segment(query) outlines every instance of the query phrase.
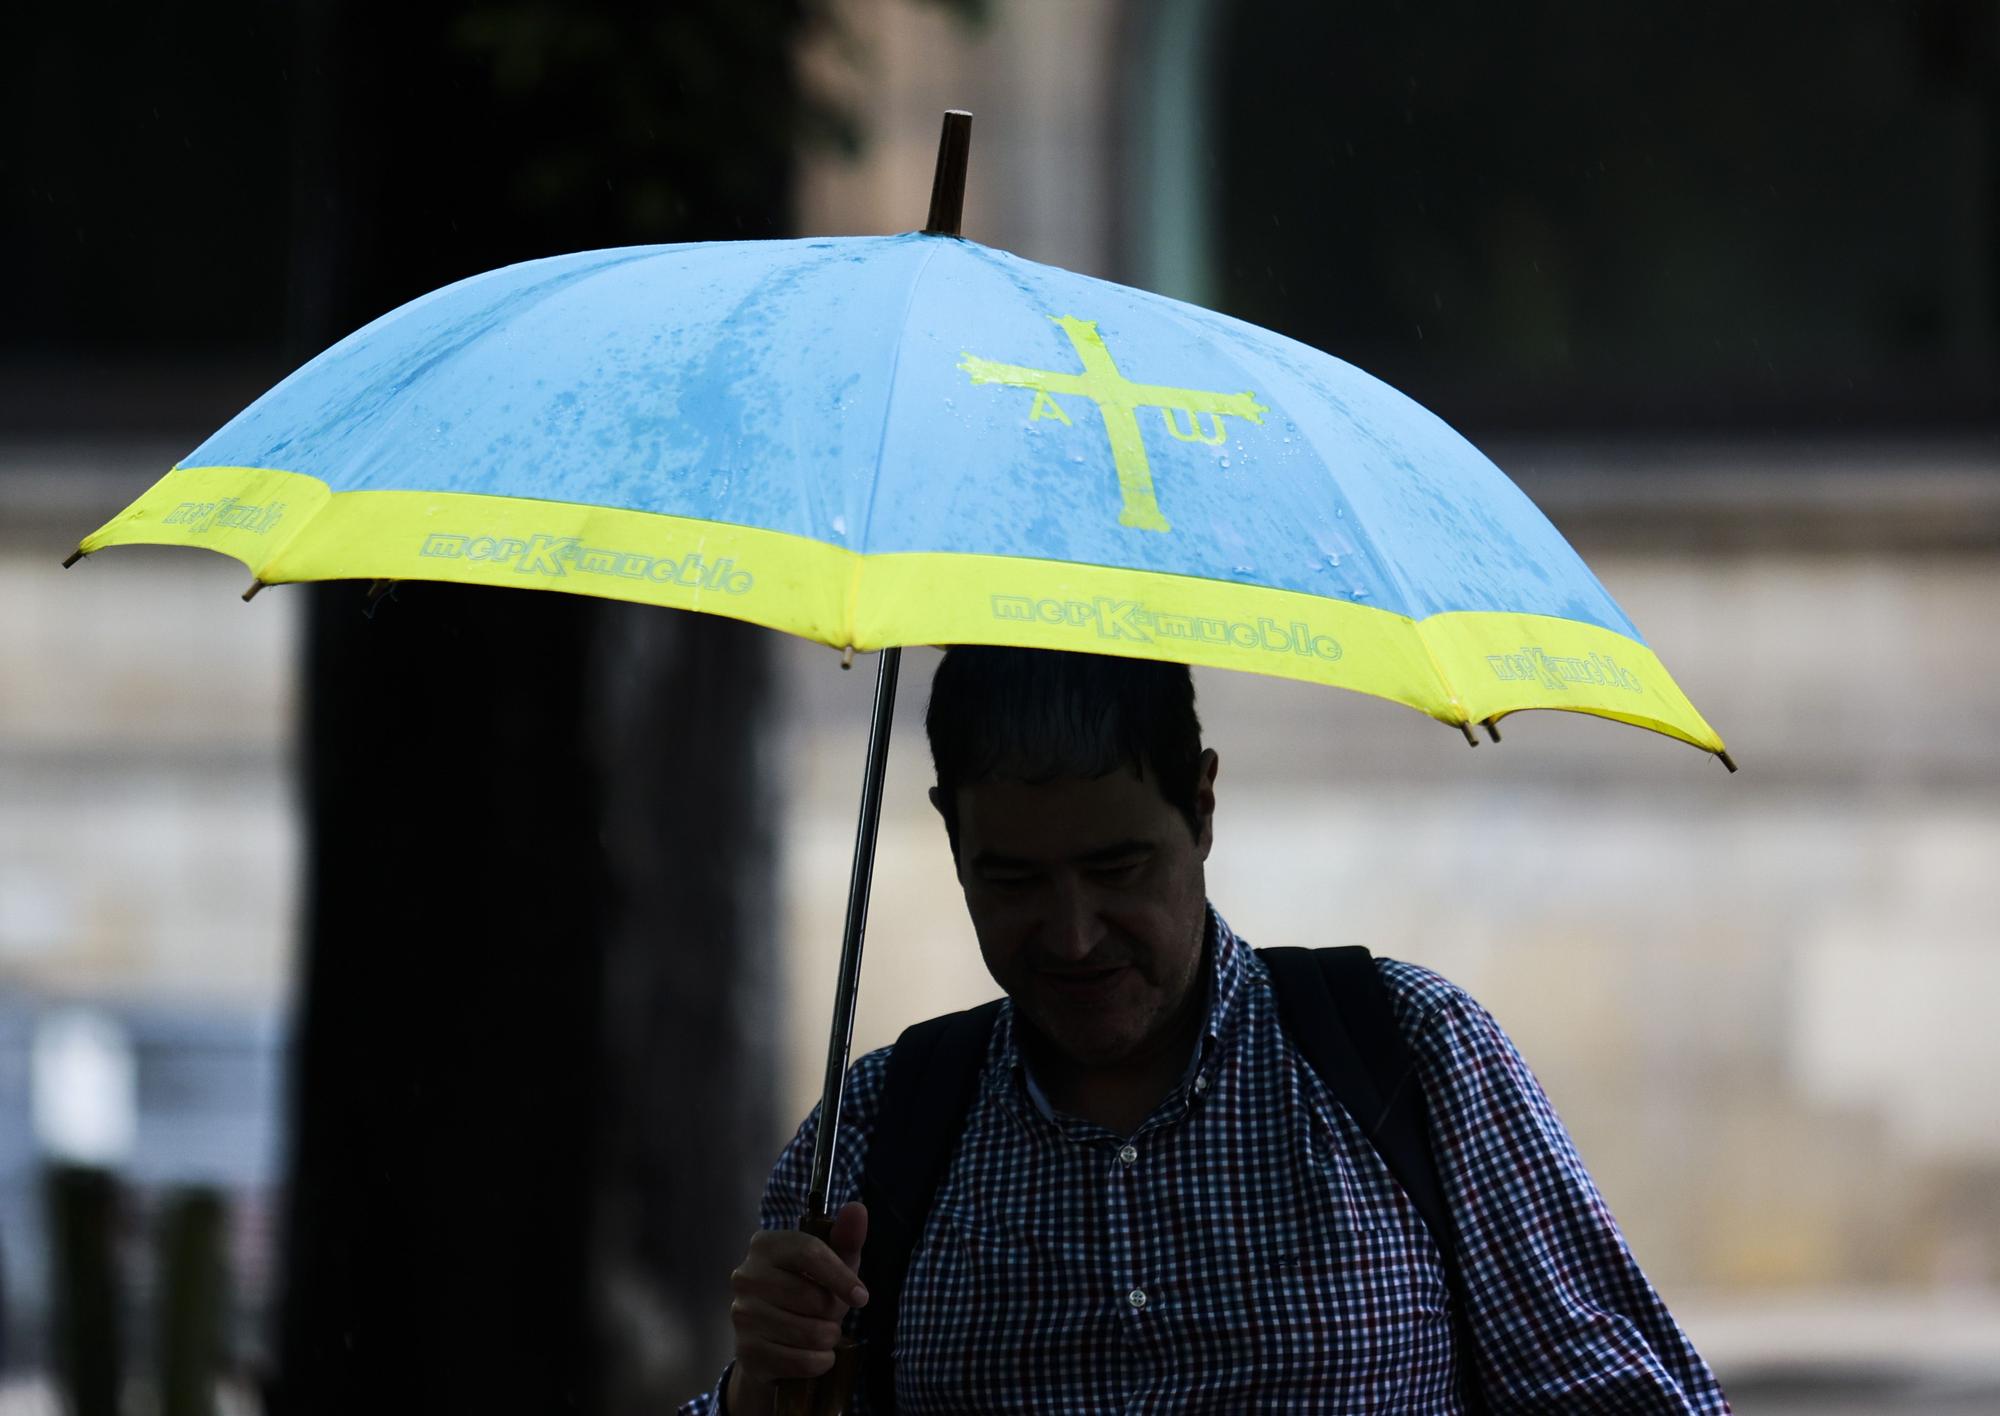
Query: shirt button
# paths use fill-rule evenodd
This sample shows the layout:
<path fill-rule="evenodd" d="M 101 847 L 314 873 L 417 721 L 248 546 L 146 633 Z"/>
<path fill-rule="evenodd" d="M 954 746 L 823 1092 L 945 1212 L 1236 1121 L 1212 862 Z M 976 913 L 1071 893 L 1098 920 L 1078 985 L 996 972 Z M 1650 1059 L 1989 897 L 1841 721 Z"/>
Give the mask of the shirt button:
<path fill-rule="evenodd" d="M 1147 1295 L 1142 1289 L 1134 1288 L 1127 1295 L 1128 1302 L 1132 1308 L 1136 1310 L 1144 1308 L 1147 1302 Z"/>
<path fill-rule="evenodd" d="M 1133 1145 L 1128 1143 L 1122 1147 L 1118 1153 L 1118 1159 L 1126 1165 L 1131 1165 L 1135 1163 L 1138 1157 L 1138 1149 Z"/>
<path fill-rule="evenodd" d="M 1206 1091 L 1207 1079 L 1205 1074 L 1198 1074 L 1193 1083 L 1193 1090 L 1198 1096 Z"/>

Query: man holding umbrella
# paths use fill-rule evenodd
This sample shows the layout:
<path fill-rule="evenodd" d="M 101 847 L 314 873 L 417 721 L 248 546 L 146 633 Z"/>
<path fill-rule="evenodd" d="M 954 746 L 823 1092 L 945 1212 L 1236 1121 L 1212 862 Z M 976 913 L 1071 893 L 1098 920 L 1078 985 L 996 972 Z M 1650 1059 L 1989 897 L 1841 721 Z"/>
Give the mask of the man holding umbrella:
<path fill-rule="evenodd" d="M 970 116 L 946 115 L 929 220 L 903 236 L 695 244 L 574 253 L 483 273 L 407 303 L 326 350 L 232 419 L 69 557 L 124 543 L 198 546 L 238 558 L 263 586 L 316 580 L 441 581 L 593 595 L 747 620 L 847 651 L 879 651 L 876 695 L 822 1108 L 781 1160 L 737 1285 L 738 1363 L 704 1407 L 830 1411 L 821 1391 L 773 1385 L 824 1370 L 850 1305 L 866 1340 L 863 1401 L 899 1409 L 1722 1410 L 1722 1395 L 1639 1273 L 1540 1089 L 1490 1016 L 1441 978 L 1354 951 L 1247 950 L 1205 899 L 1217 759 L 1201 746 L 1186 665 L 1264 673 L 1359 691 L 1413 707 L 1466 736 L 1531 707 L 1597 714 L 1730 756 L 1629 620 L 1546 518 L 1468 441 L 1387 384 L 1270 330 L 964 241 L 959 232 Z M 899 645 L 1005 645 L 949 653 L 930 710 L 937 796 L 981 946 L 1007 1001 L 907 1033 L 894 1049 L 846 1068 Z"/>
<path fill-rule="evenodd" d="M 884 1118 L 895 1047 L 861 1058 L 849 1082 L 832 1194 L 842 1200 L 829 1244 L 800 1230 L 818 1113 L 808 1119 L 771 1174 L 758 1231 L 732 1280 L 736 1359 L 721 1387 L 684 1411 L 766 1412 L 785 1381 L 829 1372 L 844 1323 L 874 1349 L 859 1409 L 960 1410 L 1720 1412 L 1729 1409 L 1715 1380 L 1643 1276 L 1542 1090 L 1497 1023 L 1464 992 L 1423 968 L 1384 959 L 1372 963 L 1424 1105 L 1445 1214 L 1420 1213 L 1380 1135 L 1368 1134 L 1314 1064 L 1313 1024 L 1285 1007 L 1272 970 L 1207 903 L 1203 868 L 1214 838 L 1218 754 L 1201 746 L 1189 672 L 1181 664 L 969 646 L 949 651 L 935 678 L 927 722 L 938 781 L 933 793 L 986 964 L 1008 997 L 976 1015 L 983 1031 L 970 1099 L 913 1124 L 952 1132 L 926 1214 L 901 1215 L 913 1238 L 886 1325 L 869 1308 L 870 1143 L 880 1125 L 909 1131 L 912 1117 Z"/>

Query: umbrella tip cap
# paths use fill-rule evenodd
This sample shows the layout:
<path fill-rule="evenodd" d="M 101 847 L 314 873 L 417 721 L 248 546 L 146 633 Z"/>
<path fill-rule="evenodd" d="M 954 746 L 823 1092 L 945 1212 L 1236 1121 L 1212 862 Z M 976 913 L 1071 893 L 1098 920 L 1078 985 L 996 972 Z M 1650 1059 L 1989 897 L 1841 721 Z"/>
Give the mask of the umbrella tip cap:
<path fill-rule="evenodd" d="M 944 115 L 940 137 L 929 213 L 923 232 L 928 235 L 961 236 L 964 192 L 969 159 L 971 112 L 961 109 L 949 109 Z"/>

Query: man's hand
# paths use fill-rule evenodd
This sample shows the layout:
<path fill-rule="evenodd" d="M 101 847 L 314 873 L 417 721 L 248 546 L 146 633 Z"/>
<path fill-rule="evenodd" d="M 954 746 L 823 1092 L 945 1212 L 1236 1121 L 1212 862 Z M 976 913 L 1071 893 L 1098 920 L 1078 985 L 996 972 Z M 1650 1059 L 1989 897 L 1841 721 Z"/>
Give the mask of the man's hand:
<path fill-rule="evenodd" d="M 860 1202 L 849 1202 L 835 1216 L 830 1245 L 800 1230 L 760 1230 L 753 1236 L 745 1260 L 731 1275 L 735 1360 L 726 1396 L 731 1416 L 767 1416 L 772 1411 L 775 1381 L 820 1376 L 832 1368 L 842 1320 L 849 1310 L 868 1301 L 857 1274 L 867 1227 L 867 1211 Z"/>

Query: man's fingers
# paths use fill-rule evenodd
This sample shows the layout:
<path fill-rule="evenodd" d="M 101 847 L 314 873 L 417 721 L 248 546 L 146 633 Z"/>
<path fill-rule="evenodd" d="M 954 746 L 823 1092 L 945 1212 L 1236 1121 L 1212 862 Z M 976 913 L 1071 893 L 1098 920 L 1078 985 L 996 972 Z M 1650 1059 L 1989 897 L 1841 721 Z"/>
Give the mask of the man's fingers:
<path fill-rule="evenodd" d="M 867 1225 L 866 1210 L 853 1202 L 842 1209 L 828 1233 L 844 1247 L 842 1254 L 804 1230 L 760 1230 L 752 1237 L 745 1260 L 731 1275 L 733 1298 L 731 1314 L 739 1376 L 754 1389 L 768 1390 L 768 1383 L 820 1376 L 831 1370 L 847 1311 L 868 1301 L 856 1271 Z"/>
<path fill-rule="evenodd" d="M 750 1253 L 735 1275 L 763 1279 L 773 1271 L 793 1274 L 847 1305 L 860 1306 L 867 1300 L 857 1273 L 823 1242 L 801 1231 L 762 1231 L 752 1242 Z"/>
<path fill-rule="evenodd" d="M 830 1349 L 800 1349 L 765 1342 L 759 1339 L 739 1339 L 736 1359 L 749 1375 L 763 1382 L 822 1376 L 833 1368 L 835 1357 Z"/>
<path fill-rule="evenodd" d="M 797 1274 L 779 1270 L 754 1271 L 739 1269 L 732 1276 L 732 1290 L 738 1298 L 756 1298 L 797 1316 L 837 1322 L 845 1313 L 849 1305 Z"/>
<path fill-rule="evenodd" d="M 836 1296 L 824 1283 L 796 1270 L 763 1263 L 747 1261 L 731 1275 L 732 1292 L 739 1296 L 751 1296 L 765 1299 L 786 1310 L 800 1315 L 837 1320 L 853 1305 L 848 1299 L 857 1286 L 843 1266 L 834 1261 L 835 1270 L 842 1276 L 835 1281 L 846 1296 Z"/>
<path fill-rule="evenodd" d="M 847 1306 L 862 1306 L 868 1298 L 856 1272 L 829 1248 L 814 1239 L 817 1251 L 800 1256 L 800 1262 L 790 1267 L 791 1271 Z"/>
<path fill-rule="evenodd" d="M 838 1320 L 794 1313 L 760 1297 L 738 1297 L 732 1305 L 731 1320 L 737 1332 L 739 1351 L 746 1339 L 782 1347 L 804 1350 L 831 1351 L 841 1337 L 842 1329 Z"/>
<path fill-rule="evenodd" d="M 846 1266 L 858 1276 L 860 1270 L 861 1254 L 867 1234 L 868 1216 L 865 1205 L 858 1201 L 850 1201 L 839 1210 L 835 1217 L 830 1238 L 831 1247 Z"/>

